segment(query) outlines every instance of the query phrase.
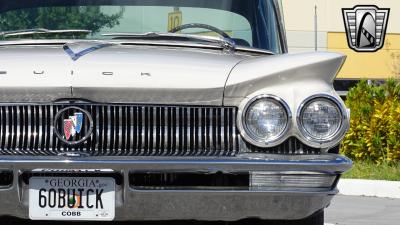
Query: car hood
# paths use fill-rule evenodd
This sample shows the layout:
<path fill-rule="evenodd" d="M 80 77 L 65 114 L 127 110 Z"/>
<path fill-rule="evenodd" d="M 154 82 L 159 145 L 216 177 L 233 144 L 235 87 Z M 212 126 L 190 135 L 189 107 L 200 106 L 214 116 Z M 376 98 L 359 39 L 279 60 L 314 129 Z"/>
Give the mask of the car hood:
<path fill-rule="evenodd" d="M 211 49 L 186 47 L 138 45 L 87 41 L 64 44 L 37 43 L 18 45 L 0 45 L 0 102 L 48 102 L 66 99 L 81 99 L 85 101 L 108 103 L 130 103 L 190 105 L 223 105 L 238 106 L 254 96 L 268 94 L 278 96 L 288 102 L 294 113 L 299 103 L 309 96 L 322 93 L 336 95 L 332 87 L 333 81 L 346 58 L 343 54 L 325 52 L 275 55 L 255 55 L 227 52 L 217 49 Z"/>
<path fill-rule="evenodd" d="M 171 47 L 126 45 L 116 44 L 110 45 L 98 42 L 67 43 L 63 49 L 62 45 L 10 45 L 0 47 L 0 102 L 47 102 L 61 99 L 76 98 L 97 102 L 130 103 L 173 104 L 222 105 L 225 84 L 231 70 L 242 60 L 249 57 L 236 54 L 229 54 L 219 50 Z"/>

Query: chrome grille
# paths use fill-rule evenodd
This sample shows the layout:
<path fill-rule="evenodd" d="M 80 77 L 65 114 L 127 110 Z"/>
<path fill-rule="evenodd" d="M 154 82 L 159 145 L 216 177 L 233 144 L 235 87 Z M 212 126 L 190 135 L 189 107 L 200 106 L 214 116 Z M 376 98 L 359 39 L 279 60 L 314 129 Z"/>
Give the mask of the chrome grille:
<path fill-rule="evenodd" d="M 320 154 L 320 149 L 312 148 L 305 145 L 295 138 L 290 138 L 280 145 L 269 148 L 258 148 L 244 141 L 237 130 L 235 122 L 237 108 L 231 107 L 153 106 L 83 104 L 54 104 L 50 105 L 0 105 L 0 155 L 52 156 L 73 153 L 77 153 L 95 156 L 235 156 L 239 151 L 245 153 L 261 153 L 290 155 L 297 154 L 301 155 Z M 89 112 L 93 118 L 94 131 L 88 140 L 81 144 L 74 146 L 69 146 L 60 141 L 54 133 L 54 119 L 58 111 L 71 106 L 77 106 Z M 82 126 L 89 126 L 85 122 Z"/>
<path fill-rule="evenodd" d="M 235 126 L 236 108 L 232 107 L 200 107 L 178 106 L 145 106 L 123 105 L 79 104 L 68 105 L 58 104 L 50 105 L 8 105 L 0 106 L 0 155 L 55 155 L 78 152 L 94 156 L 234 156 L 239 150 L 239 136 Z M 77 106 L 89 112 L 93 118 L 94 131 L 88 140 L 81 144 L 74 146 L 67 146 L 59 140 L 54 133 L 53 128 L 54 119 L 57 112 L 69 106 Z"/>

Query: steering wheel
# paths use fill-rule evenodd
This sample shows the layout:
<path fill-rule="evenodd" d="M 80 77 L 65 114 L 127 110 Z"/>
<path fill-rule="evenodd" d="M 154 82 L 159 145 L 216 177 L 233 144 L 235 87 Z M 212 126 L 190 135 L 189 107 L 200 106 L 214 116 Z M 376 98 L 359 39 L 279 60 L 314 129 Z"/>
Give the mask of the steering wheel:
<path fill-rule="evenodd" d="M 170 30 L 169 32 L 171 33 L 175 33 L 182 30 L 192 28 L 201 28 L 213 31 L 214 32 L 225 38 L 231 39 L 231 37 L 225 32 L 213 26 L 205 24 L 197 23 L 189 23 L 191 24 L 187 24 L 181 25 Z"/>

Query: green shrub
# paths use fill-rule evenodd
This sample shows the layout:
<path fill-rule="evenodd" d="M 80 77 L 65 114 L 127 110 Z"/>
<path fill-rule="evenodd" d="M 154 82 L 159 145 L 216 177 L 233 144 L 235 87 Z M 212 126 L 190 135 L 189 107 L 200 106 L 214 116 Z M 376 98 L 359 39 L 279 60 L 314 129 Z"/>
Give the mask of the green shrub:
<path fill-rule="evenodd" d="M 355 160 L 364 160 L 373 161 L 377 163 L 389 163 L 400 162 L 400 83 L 398 80 L 390 79 L 383 85 L 369 84 L 365 80 L 358 83 L 358 85 L 350 90 L 347 97 L 346 104 L 351 110 L 350 129 L 343 141 L 341 150 L 343 154 Z"/>

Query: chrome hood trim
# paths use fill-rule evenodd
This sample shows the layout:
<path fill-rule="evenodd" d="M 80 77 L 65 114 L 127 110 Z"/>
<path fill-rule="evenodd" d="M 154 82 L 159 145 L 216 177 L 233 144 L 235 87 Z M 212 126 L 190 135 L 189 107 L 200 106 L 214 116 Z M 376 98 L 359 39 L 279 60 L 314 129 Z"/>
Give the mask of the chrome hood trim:
<path fill-rule="evenodd" d="M 218 50 L 157 46 L 132 46 L 117 44 L 110 45 L 84 55 L 75 61 L 64 51 L 63 45 L 38 45 L 0 46 L 0 70 L 7 74 L 0 74 L 0 102 L 48 102 L 63 98 L 78 98 L 98 102 L 130 103 L 174 104 L 209 105 L 222 105 L 224 88 L 227 77 L 234 66 L 242 60 L 250 56 L 228 53 Z M 78 53 L 85 49 L 98 46 L 98 41 L 81 43 L 77 42 L 71 44 L 73 52 Z"/>

